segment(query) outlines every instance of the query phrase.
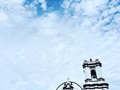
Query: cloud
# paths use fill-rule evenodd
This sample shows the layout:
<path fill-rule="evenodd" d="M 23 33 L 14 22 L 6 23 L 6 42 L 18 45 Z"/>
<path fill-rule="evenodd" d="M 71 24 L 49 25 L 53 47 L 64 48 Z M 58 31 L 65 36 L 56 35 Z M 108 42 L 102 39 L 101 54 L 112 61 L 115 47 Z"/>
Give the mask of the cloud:
<path fill-rule="evenodd" d="M 120 62 L 119 61 L 119 52 L 120 54 L 119 45 L 120 47 L 119 38 L 119 29 L 120 29 L 119 25 L 120 21 L 119 12 L 119 1 L 110 1 L 106 0 L 104 1 L 96 0 L 98 1 L 88 0 L 65 0 L 59 3 L 59 8 L 55 6 L 47 2 L 51 1 L 37 0 L 39 1 L 28 0 L 29 4 L 24 5 L 25 1 L 17 0 L 11 0 L 5 1 L 1 0 L 0 3 L 0 74 L 0 79 L 1 81 L 0 86 L 0 90 L 40 90 L 38 89 L 47 90 L 51 90 L 56 89 L 57 86 L 69 77 L 70 79 L 82 84 L 80 85 L 84 84 L 84 76 L 82 68 L 82 64 L 84 59 L 94 58 L 93 59 L 99 58 L 103 64 L 104 77 L 106 78 L 106 81 L 110 83 L 110 90 L 119 88 L 119 72 L 120 72 L 119 68 L 116 68 Z M 41 3 L 39 9 L 35 4 Z M 46 12 L 50 9 L 50 7 L 54 8 L 50 12 Z M 51 5 L 49 8 L 47 4 Z M 63 8 L 61 12 L 60 8 Z M 56 6 L 57 0 L 55 4 Z"/>

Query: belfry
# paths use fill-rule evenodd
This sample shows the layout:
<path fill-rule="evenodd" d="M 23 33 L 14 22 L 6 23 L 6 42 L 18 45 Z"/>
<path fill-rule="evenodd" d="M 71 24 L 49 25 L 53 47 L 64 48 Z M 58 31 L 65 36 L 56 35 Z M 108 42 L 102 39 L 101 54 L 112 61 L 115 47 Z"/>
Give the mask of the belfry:
<path fill-rule="evenodd" d="M 84 83 L 83 87 L 85 90 L 90 90 L 103 89 L 101 90 L 106 89 L 108 89 L 108 83 L 106 83 L 104 77 L 103 79 L 102 68 L 102 63 L 99 63 L 101 62 L 97 59 L 94 61 L 93 62 L 91 58 L 90 60 L 84 60 L 83 66 L 85 77 L 85 85 Z"/>

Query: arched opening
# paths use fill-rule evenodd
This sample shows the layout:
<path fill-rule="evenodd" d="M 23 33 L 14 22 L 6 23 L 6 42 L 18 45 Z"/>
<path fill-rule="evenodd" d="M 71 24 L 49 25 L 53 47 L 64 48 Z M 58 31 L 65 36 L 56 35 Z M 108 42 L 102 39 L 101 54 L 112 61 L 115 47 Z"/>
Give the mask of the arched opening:
<path fill-rule="evenodd" d="M 91 71 L 91 78 L 93 79 L 97 79 L 97 75 L 95 70 L 93 68 Z"/>

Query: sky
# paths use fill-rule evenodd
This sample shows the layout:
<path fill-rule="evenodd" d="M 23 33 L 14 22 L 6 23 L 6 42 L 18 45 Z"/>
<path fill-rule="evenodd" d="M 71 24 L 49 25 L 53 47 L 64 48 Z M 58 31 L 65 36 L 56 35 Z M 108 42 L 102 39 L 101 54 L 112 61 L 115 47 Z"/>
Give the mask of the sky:
<path fill-rule="evenodd" d="M 95 59 L 99 59 L 103 65 L 102 69 L 103 71 L 104 77 L 109 84 L 110 85 L 109 90 L 119 90 L 120 79 L 119 75 L 120 75 L 120 31 L 120 0 L 0 0 L 0 90 L 55 90 L 61 83 L 65 81 L 69 78 L 82 86 L 84 83 L 84 75 L 82 65 L 84 60 L 89 60 L 90 58 Z"/>

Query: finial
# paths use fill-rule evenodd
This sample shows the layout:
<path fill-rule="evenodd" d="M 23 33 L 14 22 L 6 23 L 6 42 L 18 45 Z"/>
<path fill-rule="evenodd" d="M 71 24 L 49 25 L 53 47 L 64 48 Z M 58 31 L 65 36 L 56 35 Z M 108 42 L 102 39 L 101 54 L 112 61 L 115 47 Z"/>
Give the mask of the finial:
<path fill-rule="evenodd" d="M 92 59 L 90 58 L 91 63 L 92 61 Z"/>
<path fill-rule="evenodd" d="M 97 62 L 99 62 L 99 59 L 96 59 Z"/>
<path fill-rule="evenodd" d="M 67 79 L 69 83 L 69 78 L 67 78 Z"/>
<path fill-rule="evenodd" d="M 84 60 L 84 62 L 87 62 L 87 60 Z"/>

